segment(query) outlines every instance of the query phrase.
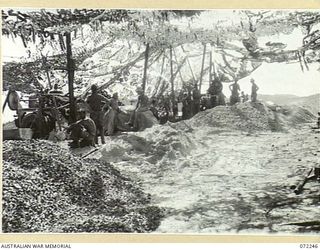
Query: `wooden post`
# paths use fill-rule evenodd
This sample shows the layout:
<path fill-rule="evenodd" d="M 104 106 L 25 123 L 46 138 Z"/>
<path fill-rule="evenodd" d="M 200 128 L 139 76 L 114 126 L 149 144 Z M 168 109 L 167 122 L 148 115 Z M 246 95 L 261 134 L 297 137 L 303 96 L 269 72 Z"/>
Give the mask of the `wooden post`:
<path fill-rule="evenodd" d="M 47 69 L 46 70 L 46 74 L 48 81 L 48 85 L 51 90 L 52 88 L 52 86 L 49 73 Z"/>
<path fill-rule="evenodd" d="M 209 61 L 210 59 L 209 64 L 209 86 L 211 84 L 212 80 L 212 49 L 210 49 L 210 57 Z"/>
<path fill-rule="evenodd" d="M 9 90 L 4 103 L 3 106 L 3 111 L 1 112 L 5 112 L 4 111 L 9 99 L 9 95 L 11 91 L 12 90 Z"/>
<path fill-rule="evenodd" d="M 183 78 L 181 72 L 179 64 L 178 67 L 178 71 L 180 78 L 183 84 L 185 82 Z M 178 65 L 178 58 L 174 49 L 173 48 L 173 53 L 176 61 Z"/>
<path fill-rule="evenodd" d="M 201 89 L 203 74 L 204 66 L 206 51 L 206 44 L 204 44 L 203 55 L 201 69 L 200 77 L 199 88 L 200 93 L 201 93 Z"/>
<path fill-rule="evenodd" d="M 174 81 L 173 66 L 173 53 L 172 49 L 173 50 L 171 46 L 170 49 L 170 77 L 171 87 L 172 103 L 174 105 L 175 98 L 174 97 Z"/>
<path fill-rule="evenodd" d="M 42 57 L 43 64 L 45 68 L 47 78 L 48 82 L 49 89 L 52 89 L 52 86 L 49 73 L 47 64 L 47 60 L 45 56 L 43 54 Z"/>
<path fill-rule="evenodd" d="M 213 61 L 214 46 L 212 45 L 211 44 L 210 57 L 210 80 L 209 78 L 210 82 L 211 83 L 213 79 L 212 79 L 213 77 L 216 78 L 215 65 Z"/>
<path fill-rule="evenodd" d="M 164 69 L 165 63 L 165 57 L 166 59 L 165 52 L 166 52 L 164 49 L 163 53 L 163 57 L 161 69 L 160 76 L 158 78 L 157 82 L 155 86 L 155 88 L 152 96 L 154 97 L 157 93 L 162 80 L 162 77 Z"/>
<path fill-rule="evenodd" d="M 74 72 L 75 68 L 74 61 L 72 58 L 71 38 L 71 34 L 70 33 L 66 33 L 65 35 L 66 37 L 67 57 L 67 61 L 68 81 L 69 100 L 70 104 L 70 115 L 69 122 L 72 123 L 76 121 L 77 115 L 76 105 L 74 95 L 74 89 L 73 85 L 74 79 Z"/>
<path fill-rule="evenodd" d="M 173 80 L 174 82 L 173 69 L 173 61 L 172 52 L 172 48 L 170 45 L 170 76 L 171 88 L 171 92 L 172 108 L 172 112 L 174 112 L 175 108 L 174 109 L 175 105 L 175 101 L 174 88 L 174 84 Z"/>
<path fill-rule="evenodd" d="M 144 94 L 145 92 L 147 77 L 147 71 L 148 65 L 149 49 L 149 43 L 146 44 L 145 55 L 144 71 L 142 86 L 143 92 Z"/>

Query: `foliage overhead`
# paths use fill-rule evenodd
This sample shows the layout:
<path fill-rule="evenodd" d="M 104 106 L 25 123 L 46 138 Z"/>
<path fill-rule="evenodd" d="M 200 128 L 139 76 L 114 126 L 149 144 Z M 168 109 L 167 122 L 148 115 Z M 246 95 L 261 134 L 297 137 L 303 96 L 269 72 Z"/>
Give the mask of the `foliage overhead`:
<path fill-rule="evenodd" d="M 107 71 L 101 69 L 106 66 L 98 64 L 90 67 L 98 69 L 100 75 L 110 75 L 110 80 L 103 86 L 109 86 L 110 81 L 127 74 L 138 63 L 144 59 L 143 53 L 144 45 L 149 44 L 152 52 L 150 60 L 156 63 L 171 48 L 178 52 L 174 65 L 175 76 L 180 75 L 181 83 L 194 82 L 190 79 L 182 79 L 181 72 L 186 72 L 186 63 L 194 51 L 197 57 L 201 57 L 204 44 L 209 44 L 219 61 L 215 62 L 216 73 L 220 74 L 224 81 L 235 81 L 247 76 L 264 62 L 299 62 L 302 69 L 308 69 L 308 63 L 320 60 L 320 32 L 318 28 L 320 17 L 319 12 L 311 11 L 251 11 L 245 10 L 233 11 L 238 18 L 233 20 L 227 17 L 221 17 L 213 18 L 211 24 L 200 26 L 194 25 L 203 11 L 179 10 L 143 10 L 79 10 L 60 10 L 22 11 L 12 10 L 2 11 L 2 34 L 16 38 L 20 38 L 27 48 L 29 43 L 39 44 L 39 49 L 32 63 L 21 65 L 8 64 L 4 66 L 4 82 L 10 82 L 8 71 L 29 67 L 35 79 L 45 71 L 64 70 L 66 65 L 65 52 L 65 44 L 63 36 L 67 33 L 72 32 L 73 46 L 73 56 L 76 63 L 76 70 L 82 74 L 98 75 L 84 66 L 86 61 L 97 53 L 108 61 L 119 57 L 122 65 L 109 67 Z M 301 42 L 301 47 L 293 50 L 286 50 L 286 44 L 272 41 L 265 44 L 259 44 L 260 37 L 271 36 L 278 34 L 290 34 L 297 28 L 303 29 L 305 36 Z M 57 53 L 50 56 L 43 55 L 43 44 L 49 44 Z M 115 52 L 108 49 L 109 45 L 114 46 L 114 42 L 123 44 Z M 189 46 L 190 50 L 178 53 L 182 46 Z M 205 68 L 204 73 L 208 72 L 208 68 Z M 197 75 L 195 80 L 200 81 Z"/>

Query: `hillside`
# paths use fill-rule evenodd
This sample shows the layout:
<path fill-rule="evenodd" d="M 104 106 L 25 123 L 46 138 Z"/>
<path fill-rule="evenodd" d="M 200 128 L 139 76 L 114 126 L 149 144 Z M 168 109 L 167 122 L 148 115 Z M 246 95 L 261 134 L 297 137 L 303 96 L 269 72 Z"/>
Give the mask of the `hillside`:
<path fill-rule="evenodd" d="M 302 97 L 297 96 L 293 95 L 260 95 L 259 93 L 258 99 L 267 102 L 272 102 L 278 105 L 295 105 L 300 106 L 306 108 L 311 112 L 315 114 L 320 111 L 320 94 L 316 94 L 308 96 Z"/>

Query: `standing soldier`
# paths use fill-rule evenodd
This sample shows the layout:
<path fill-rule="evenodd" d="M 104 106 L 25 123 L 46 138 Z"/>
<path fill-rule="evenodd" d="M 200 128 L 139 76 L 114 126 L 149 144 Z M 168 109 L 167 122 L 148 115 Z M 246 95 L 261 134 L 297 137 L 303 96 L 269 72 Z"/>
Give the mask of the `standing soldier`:
<path fill-rule="evenodd" d="M 251 100 L 252 102 L 256 102 L 257 100 L 257 92 L 259 89 L 259 88 L 255 83 L 254 79 L 252 77 L 251 81 L 252 85 L 251 96 Z"/>
<path fill-rule="evenodd" d="M 182 119 L 188 119 L 192 117 L 193 115 L 193 103 L 191 93 L 190 91 L 185 93 L 182 101 L 183 105 L 183 109 L 182 110 L 183 114 L 182 115 Z"/>
<path fill-rule="evenodd" d="M 196 114 L 200 111 L 200 103 L 201 95 L 199 90 L 196 84 L 193 89 L 192 95 L 193 99 L 193 112 L 194 116 Z"/>
<path fill-rule="evenodd" d="M 224 95 L 222 91 L 223 90 L 223 86 L 221 80 L 218 78 L 214 80 L 215 84 L 214 83 L 215 87 L 215 93 L 217 97 L 216 96 L 217 104 L 218 105 L 225 105 L 225 99 Z"/>
<path fill-rule="evenodd" d="M 210 84 L 209 88 L 208 88 L 207 92 L 209 96 L 209 100 L 208 100 L 206 109 L 210 109 L 214 107 L 215 105 L 215 89 L 214 82 L 213 80 Z"/>
<path fill-rule="evenodd" d="M 208 94 L 210 95 L 210 108 L 217 107 L 215 106 L 221 105 L 225 105 L 224 95 L 222 94 L 223 86 L 220 80 L 221 79 L 216 78 L 213 80 L 212 81 L 208 90 Z"/>
<path fill-rule="evenodd" d="M 165 114 L 161 120 L 160 121 L 161 125 L 162 124 L 166 123 L 169 119 L 169 118 L 171 111 L 171 104 L 169 96 L 166 94 L 167 95 L 163 96 L 163 109 Z"/>
<path fill-rule="evenodd" d="M 121 111 L 119 107 L 119 102 L 118 93 L 114 93 L 111 99 L 110 104 L 110 108 L 108 114 L 108 123 L 106 124 L 107 128 L 107 132 L 109 136 L 112 136 L 117 128 L 118 124 L 118 114 L 122 112 Z"/>
<path fill-rule="evenodd" d="M 97 129 L 95 137 L 95 143 L 98 144 L 98 130 L 101 137 L 101 143 L 105 145 L 104 130 L 104 126 L 103 122 L 104 118 L 104 113 L 103 108 L 104 104 L 110 102 L 107 98 L 102 95 L 98 93 L 98 89 L 96 85 L 92 85 L 91 88 L 92 93 L 87 99 L 87 103 L 89 107 L 90 117 L 94 122 L 96 126 Z"/>
<path fill-rule="evenodd" d="M 246 100 L 246 97 L 243 90 L 242 92 L 241 90 L 241 101 L 243 104 Z"/>
<path fill-rule="evenodd" d="M 183 104 L 182 111 L 182 117 L 183 121 L 184 119 L 188 119 L 188 114 L 189 116 L 188 109 L 188 94 L 186 93 L 184 93 L 182 99 L 182 106 Z"/>
<path fill-rule="evenodd" d="M 134 110 L 131 115 L 129 121 L 126 123 L 130 126 L 134 126 L 136 121 L 137 116 L 137 112 L 144 112 L 149 110 L 149 98 L 145 95 L 143 90 L 140 86 L 136 88 L 136 93 L 138 94 L 138 98 L 135 109 Z"/>
<path fill-rule="evenodd" d="M 240 101 L 239 93 L 240 89 L 240 87 L 236 80 L 235 83 L 230 85 L 229 88 L 231 92 L 230 103 L 231 105 L 235 105 L 234 104 Z"/>

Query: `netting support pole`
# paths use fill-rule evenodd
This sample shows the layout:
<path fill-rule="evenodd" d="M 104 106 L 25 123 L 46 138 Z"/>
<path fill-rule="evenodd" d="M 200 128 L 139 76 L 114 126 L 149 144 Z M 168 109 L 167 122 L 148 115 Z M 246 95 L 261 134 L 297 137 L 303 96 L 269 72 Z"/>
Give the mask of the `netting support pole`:
<path fill-rule="evenodd" d="M 69 96 L 70 108 L 70 112 L 69 123 L 74 123 L 77 119 L 77 113 L 75 100 L 74 95 L 74 88 L 73 84 L 74 82 L 75 64 L 73 59 L 72 57 L 71 36 L 70 32 L 65 34 L 66 38 L 67 57 L 67 61 L 68 81 L 68 88 Z"/>
<path fill-rule="evenodd" d="M 149 55 L 149 51 L 150 47 L 148 42 L 146 45 L 145 54 L 144 70 L 142 85 L 143 93 L 145 93 L 146 86 L 147 76 L 148 61 Z"/>
<path fill-rule="evenodd" d="M 203 55 L 201 67 L 200 79 L 199 86 L 199 90 L 201 94 L 201 90 L 203 75 L 204 67 L 206 52 L 206 44 L 204 44 L 203 51 Z"/>

